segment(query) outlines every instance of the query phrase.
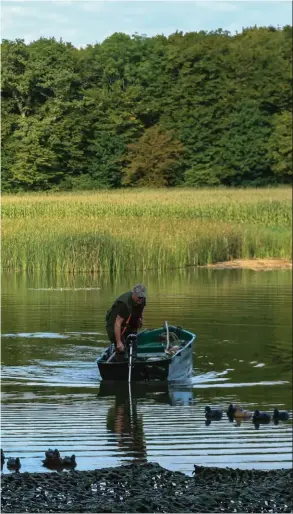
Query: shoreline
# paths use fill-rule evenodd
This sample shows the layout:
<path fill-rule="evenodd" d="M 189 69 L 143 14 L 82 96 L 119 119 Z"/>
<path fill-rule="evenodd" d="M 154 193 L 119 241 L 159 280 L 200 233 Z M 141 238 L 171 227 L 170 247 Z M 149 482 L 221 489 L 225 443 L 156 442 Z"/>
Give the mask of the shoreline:
<path fill-rule="evenodd" d="M 231 269 L 247 269 L 255 271 L 260 271 L 283 270 L 292 270 L 292 261 L 288 259 L 278 259 L 280 258 L 268 259 L 269 258 L 261 259 L 258 258 L 254 259 L 235 259 L 228 261 L 219 262 L 201 266 L 197 266 L 202 268 L 219 269 L 224 269 L 222 270 Z"/>
<path fill-rule="evenodd" d="M 91 471 L 74 471 L 58 473 L 15 473 L 1 476 L 2 493 L 1 497 L 3 513 L 30 512 L 108 512 L 151 512 L 188 513 L 211 512 L 292 512 L 292 469 L 282 469 L 263 471 L 195 466 L 195 475 L 191 477 L 177 471 L 172 472 L 155 463 L 136 463 Z"/>
<path fill-rule="evenodd" d="M 235 259 L 227 261 L 220 261 L 215 263 L 200 265 L 190 265 L 167 268 L 165 271 L 172 270 L 178 270 L 195 268 L 226 270 L 232 269 L 257 271 L 292 270 L 292 260 L 276 258 L 272 259 L 265 258 L 265 259 L 256 258 L 254 259 Z M 80 271 L 67 271 L 67 275 L 84 273 L 98 274 L 102 272 L 100 271 L 84 270 Z M 1 267 L 1 272 L 22 272 L 27 273 L 28 271 L 23 269 Z M 151 268 L 141 271 L 160 271 L 160 268 Z M 129 269 L 121 271 L 125 271 L 129 272 L 134 270 Z M 37 271 L 29 271 L 29 273 L 33 273 Z"/>

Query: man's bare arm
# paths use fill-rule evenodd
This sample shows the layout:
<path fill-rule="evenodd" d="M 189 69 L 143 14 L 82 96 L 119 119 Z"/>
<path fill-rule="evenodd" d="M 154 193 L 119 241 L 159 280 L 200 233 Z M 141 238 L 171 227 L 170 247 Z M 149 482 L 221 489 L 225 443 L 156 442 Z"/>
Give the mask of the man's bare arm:
<path fill-rule="evenodd" d="M 123 319 L 121 316 L 117 315 L 114 326 L 114 330 L 115 338 L 117 346 L 117 349 L 122 352 L 124 351 L 124 346 L 121 340 L 121 327 L 123 320 Z"/>

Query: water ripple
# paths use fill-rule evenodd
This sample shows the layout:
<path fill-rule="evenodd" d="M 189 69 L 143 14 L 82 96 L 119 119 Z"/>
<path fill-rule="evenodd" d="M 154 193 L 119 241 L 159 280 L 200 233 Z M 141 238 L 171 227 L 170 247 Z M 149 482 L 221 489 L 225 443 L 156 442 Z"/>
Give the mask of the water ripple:
<path fill-rule="evenodd" d="M 203 403 L 199 402 L 192 404 L 180 405 L 170 402 L 172 392 L 176 395 L 184 392 L 168 390 L 164 405 L 157 403 L 156 394 L 146 399 L 134 398 L 132 426 L 126 400 L 119 402 L 117 397 L 98 398 L 94 393 L 86 398 L 78 397 L 73 403 L 60 399 L 43 404 L 40 398 L 23 399 L 17 404 L 4 404 L 2 411 L 2 445 L 7 456 L 20 456 L 22 463 L 22 471 L 44 471 L 41 460 L 49 447 L 58 448 L 62 455 L 75 453 L 79 469 L 94 469 L 108 465 L 118 464 L 126 460 L 143 459 L 153 460 L 170 469 L 178 469 L 190 475 L 194 464 L 212 466 L 224 466 L 265 469 L 291 467 L 291 423 L 261 425 L 257 431 L 252 422 L 232 423 L 224 416 L 220 422 L 212 421 L 210 425 L 206 426 Z M 119 429 L 119 420 L 122 415 L 123 421 Z M 186 398 L 192 393 L 185 390 Z"/>

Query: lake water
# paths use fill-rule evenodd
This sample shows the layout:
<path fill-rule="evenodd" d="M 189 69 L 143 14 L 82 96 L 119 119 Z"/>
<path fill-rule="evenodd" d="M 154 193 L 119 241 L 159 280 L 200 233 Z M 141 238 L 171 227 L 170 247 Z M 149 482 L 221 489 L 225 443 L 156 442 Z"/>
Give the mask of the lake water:
<path fill-rule="evenodd" d="M 76 454 L 77 470 L 102 468 L 136 460 L 154 461 L 171 470 L 178 470 L 190 475 L 194 465 L 266 469 L 291 467 L 292 463 L 292 318 L 292 276 L 290 271 L 269 271 L 188 269 L 161 273 L 125 274 L 115 278 L 86 275 L 30 275 L 18 273 L 2 275 L 2 391 L 1 444 L 6 456 L 20 456 L 22 464 L 21 471 L 47 471 L 41 464 L 48 447 L 58 448 L 62 455 Z M 128 394 L 122 387 L 109 389 L 100 384 L 96 359 L 108 344 L 104 324 L 105 313 L 114 299 L 137 282 L 145 283 L 149 291 L 144 323 L 145 328 L 160 327 L 166 319 L 170 324 L 179 325 L 197 334 L 194 350 L 194 371 L 190 385 L 132 388 L 133 401 L 130 408 Z M 205 424 L 204 406 L 227 408 L 230 403 L 237 403 L 245 408 L 271 411 L 276 407 L 290 411 L 290 421 L 256 427 L 251 421 L 230 422 L 225 414 L 221 420 Z"/>

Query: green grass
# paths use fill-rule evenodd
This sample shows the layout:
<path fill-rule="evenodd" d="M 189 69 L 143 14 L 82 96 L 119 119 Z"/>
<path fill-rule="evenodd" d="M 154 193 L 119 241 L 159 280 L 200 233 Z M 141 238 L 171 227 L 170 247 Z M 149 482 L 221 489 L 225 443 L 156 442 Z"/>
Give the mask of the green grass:
<path fill-rule="evenodd" d="M 88 271 L 119 271 L 127 269 L 164 269 L 200 265 L 237 258 L 291 258 L 292 237 L 291 233 L 292 215 L 290 188 L 234 190 L 227 189 L 133 190 L 81 193 L 7 195 L 2 197 L 2 268 L 23 270 Z"/>

